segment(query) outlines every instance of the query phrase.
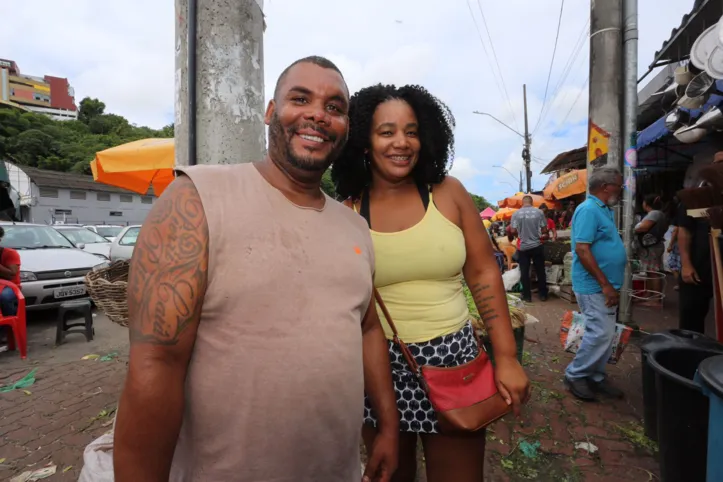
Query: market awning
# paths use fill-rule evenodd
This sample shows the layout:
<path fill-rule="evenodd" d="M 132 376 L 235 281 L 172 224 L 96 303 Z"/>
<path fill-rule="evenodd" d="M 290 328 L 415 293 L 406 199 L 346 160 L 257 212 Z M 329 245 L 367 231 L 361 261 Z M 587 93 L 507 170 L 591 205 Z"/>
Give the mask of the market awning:
<path fill-rule="evenodd" d="M 569 169 L 578 169 L 586 167 L 587 157 L 587 146 L 583 146 L 557 155 L 540 173 L 543 174 Z"/>
<path fill-rule="evenodd" d="M 637 145 L 638 150 L 642 149 L 664 137 L 673 134 L 670 130 L 665 127 L 665 120 L 668 114 L 667 113 L 638 134 Z M 681 109 L 690 113 L 692 122 L 712 107 L 723 105 L 723 95 L 716 94 L 712 94 L 704 105 L 699 109 L 694 110 L 682 108 Z M 723 92 L 723 81 L 719 79 L 716 83 L 716 89 Z"/>
<path fill-rule="evenodd" d="M 480 217 L 484 219 L 489 219 L 493 217 L 496 213 L 496 211 L 490 207 L 488 207 L 480 213 Z"/>
<path fill-rule="evenodd" d="M 699 35 L 709 27 L 718 22 L 723 14 L 723 3 L 719 0 L 695 0 L 692 10 L 682 17 L 679 27 L 673 29 L 670 36 L 656 53 L 649 67 L 649 71 L 662 65 L 683 60 L 689 57 L 692 46 Z"/>

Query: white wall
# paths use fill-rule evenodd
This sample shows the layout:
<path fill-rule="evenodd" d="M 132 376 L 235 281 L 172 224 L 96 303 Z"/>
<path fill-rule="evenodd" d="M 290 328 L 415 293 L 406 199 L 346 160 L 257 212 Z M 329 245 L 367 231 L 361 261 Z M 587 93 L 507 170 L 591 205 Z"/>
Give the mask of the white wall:
<path fill-rule="evenodd" d="M 56 189 L 58 194 L 57 198 L 41 196 L 41 190 L 33 183 L 31 188 L 33 197 L 35 201 L 30 209 L 30 219 L 24 221 L 51 225 L 53 218 L 57 221 L 77 222 L 83 224 L 142 224 L 153 204 L 142 204 L 142 196 L 135 194 L 128 194 L 132 202 L 121 202 L 121 194 L 98 191 L 76 191 L 85 193 L 85 200 L 71 199 L 71 191 L 67 189 Z M 98 195 L 104 196 L 109 195 L 111 201 L 98 201 Z M 111 211 L 121 213 L 119 216 L 110 216 Z M 158 200 L 150 196 L 144 198 L 149 199 L 152 203 Z M 65 216 L 57 210 L 64 210 L 70 212 Z"/>

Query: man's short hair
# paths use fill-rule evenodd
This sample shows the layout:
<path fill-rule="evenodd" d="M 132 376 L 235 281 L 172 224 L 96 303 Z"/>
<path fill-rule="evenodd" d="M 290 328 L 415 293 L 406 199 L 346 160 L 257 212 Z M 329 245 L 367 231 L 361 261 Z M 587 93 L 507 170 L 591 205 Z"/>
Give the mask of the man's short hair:
<path fill-rule="evenodd" d="M 533 202 L 532 196 L 526 195 L 522 198 L 523 203 L 527 203 L 532 204 Z"/>
<path fill-rule="evenodd" d="M 310 63 L 326 69 L 331 69 L 337 72 L 344 80 L 344 77 L 339 68 L 331 61 L 324 57 L 313 55 L 315 56 L 309 56 L 295 61 L 285 68 L 279 76 L 277 80 L 274 92 L 274 99 L 276 100 L 279 92 L 278 91 L 279 87 L 292 68 L 297 65 L 303 63 Z"/>
<path fill-rule="evenodd" d="M 605 185 L 615 184 L 619 178 L 623 177 L 622 173 L 617 168 L 611 167 L 602 167 L 604 168 L 595 169 L 588 179 L 589 192 L 594 192 L 599 190 Z"/>
<path fill-rule="evenodd" d="M 4 237 L 5 233 L 4 228 L 0 227 L 0 239 L 2 239 Z"/>

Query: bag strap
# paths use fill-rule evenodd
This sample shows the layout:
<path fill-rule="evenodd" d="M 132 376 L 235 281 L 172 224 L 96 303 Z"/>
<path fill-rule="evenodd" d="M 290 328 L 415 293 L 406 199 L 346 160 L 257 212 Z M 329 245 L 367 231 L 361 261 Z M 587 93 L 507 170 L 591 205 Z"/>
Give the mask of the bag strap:
<path fill-rule="evenodd" d="M 420 368 L 407 346 L 399 337 L 398 332 L 390 314 L 380 294 L 376 288 L 373 288 L 374 296 L 384 315 L 394 335 L 393 340 L 400 348 L 407 363 L 410 368 L 418 377 L 422 377 L 421 369 Z"/>

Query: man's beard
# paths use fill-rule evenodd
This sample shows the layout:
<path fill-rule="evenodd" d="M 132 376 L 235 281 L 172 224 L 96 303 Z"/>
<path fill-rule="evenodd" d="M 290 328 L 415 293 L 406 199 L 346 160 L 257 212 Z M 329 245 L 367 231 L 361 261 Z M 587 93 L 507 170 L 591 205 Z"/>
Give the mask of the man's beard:
<path fill-rule="evenodd" d="M 309 172 L 324 172 L 341 153 L 345 144 L 345 138 L 340 139 L 335 135 L 310 123 L 289 127 L 285 132 L 277 115 L 278 114 L 274 114 L 269 125 L 269 144 L 270 150 L 276 162 L 286 162 L 294 168 Z M 291 145 L 291 141 L 293 137 L 298 131 L 303 129 L 310 129 L 319 133 L 332 143 L 332 148 L 326 158 L 320 159 L 313 156 L 296 155 L 293 151 Z"/>
<path fill-rule="evenodd" d="M 606 205 L 609 207 L 614 207 L 619 203 L 620 199 L 619 197 L 615 196 L 616 197 L 611 197 L 606 201 Z"/>

